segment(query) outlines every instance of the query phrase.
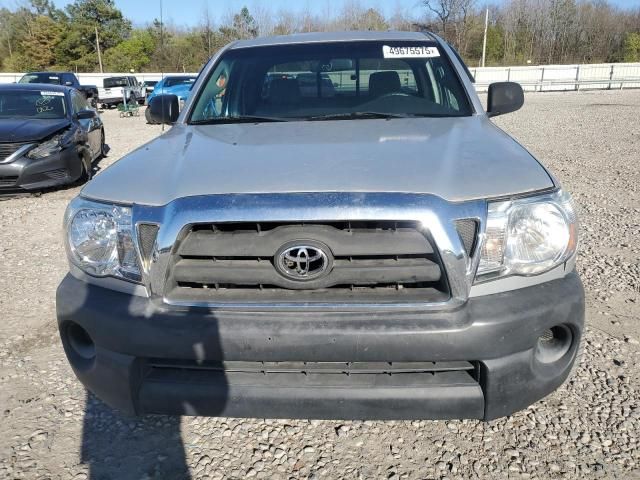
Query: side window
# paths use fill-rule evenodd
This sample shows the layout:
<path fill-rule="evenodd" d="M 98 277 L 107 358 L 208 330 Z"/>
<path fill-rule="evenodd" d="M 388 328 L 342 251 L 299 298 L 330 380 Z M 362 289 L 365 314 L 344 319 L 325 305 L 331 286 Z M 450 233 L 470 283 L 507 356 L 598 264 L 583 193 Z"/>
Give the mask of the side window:
<path fill-rule="evenodd" d="M 204 89 L 200 95 L 200 99 L 193 113 L 192 120 L 200 120 L 209 119 L 221 116 L 226 109 L 228 104 L 227 85 L 230 76 L 233 69 L 233 64 L 228 64 L 225 62 L 221 62 L 214 71 Z M 163 82 L 165 87 L 170 85 L 166 77 Z"/>
<path fill-rule="evenodd" d="M 74 114 L 84 110 L 90 109 L 85 99 L 75 91 L 71 93 L 72 111 Z"/>
<path fill-rule="evenodd" d="M 461 111 L 461 106 L 465 105 L 465 95 L 458 82 L 452 69 L 440 58 L 435 58 L 427 61 L 426 66 L 427 78 L 427 82 L 433 90 L 433 101 L 442 106 L 455 111 Z"/>

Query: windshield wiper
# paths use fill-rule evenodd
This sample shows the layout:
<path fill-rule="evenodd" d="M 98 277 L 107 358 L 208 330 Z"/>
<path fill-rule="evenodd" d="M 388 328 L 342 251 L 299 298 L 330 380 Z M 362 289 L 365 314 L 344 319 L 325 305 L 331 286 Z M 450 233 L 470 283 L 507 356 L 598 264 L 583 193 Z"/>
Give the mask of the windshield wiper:
<path fill-rule="evenodd" d="M 227 124 L 232 123 L 251 123 L 274 122 L 285 122 L 294 120 L 294 118 L 264 116 L 237 115 L 239 116 L 233 116 L 219 117 L 207 119 L 191 121 L 190 124 L 195 125 Z"/>
<path fill-rule="evenodd" d="M 404 118 L 411 118 L 415 115 L 407 114 L 402 114 L 379 112 L 349 112 L 345 113 L 334 113 L 330 114 L 307 117 L 304 119 L 309 121 L 326 120 L 338 120 L 361 119 L 381 119 Z"/>

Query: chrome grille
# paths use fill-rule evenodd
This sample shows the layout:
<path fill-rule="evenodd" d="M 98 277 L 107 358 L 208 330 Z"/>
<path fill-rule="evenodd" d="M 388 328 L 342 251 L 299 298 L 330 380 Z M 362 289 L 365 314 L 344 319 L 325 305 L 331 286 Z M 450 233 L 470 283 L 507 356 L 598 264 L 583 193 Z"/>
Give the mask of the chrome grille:
<path fill-rule="evenodd" d="M 179 244 L 172 261 L 165 297 L 170 301 L 271 302 L 353 302 L 444 301 L 449 297 L 437 252 L 415 222 L 375 221 L 340 222 L 295 224 L 289 223 L 229 223 L 198 225 L 193 226 Z M 328 247 L 333 257 L 332 268 L 326 275 L 317 280 L 296 282 L 283 276 L 276 267 L 276 254 L 282 246 L 293 241 L 320 242 Z"/>

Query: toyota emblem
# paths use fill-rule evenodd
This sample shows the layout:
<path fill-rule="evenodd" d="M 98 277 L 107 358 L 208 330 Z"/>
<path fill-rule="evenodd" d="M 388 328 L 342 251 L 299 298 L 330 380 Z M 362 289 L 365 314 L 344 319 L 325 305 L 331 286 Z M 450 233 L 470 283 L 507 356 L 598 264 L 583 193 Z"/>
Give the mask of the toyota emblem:
<path fill-rule="evenodd" d="M 281 248 L 276 255 L 276 267 L 280 274 L 289 279 L 299 281 L 305 281 L 315 279 L 328 272 L 331 262 L 331 255 L 327 247 L 324 248 L 316 242 L 310 243 L 301 243 L 292 242 Z"/>

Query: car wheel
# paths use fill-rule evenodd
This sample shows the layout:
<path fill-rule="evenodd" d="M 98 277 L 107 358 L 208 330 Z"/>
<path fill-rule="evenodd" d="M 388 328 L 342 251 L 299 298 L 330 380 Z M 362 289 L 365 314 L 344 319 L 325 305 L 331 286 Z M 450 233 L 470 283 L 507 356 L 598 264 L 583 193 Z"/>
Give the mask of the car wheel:
<path fill-rule="evenodd" d="M 76 183 L 78 185 L 82 185 L 90 181 L 92 177 L 92 169 L 91 162 L 87 163 L 83 157 L 80 157 L 81 165 L 82 172 Z"/>
<path fill-rule="evenodd" d="M 105 142 L 105 134 L 103 129 L 101 132 L 100 157 L 100 158 L 104 158 L 107 156 L 108 150 L 108 149 Z"/>
<path fill-rule="evenodd" d="M 159 124 L 158 123 L 152 120 L 150 113 L 149 107 L 147 107 L 145 111 L 145 118 L 148 124 L 155 125 Z"/>

